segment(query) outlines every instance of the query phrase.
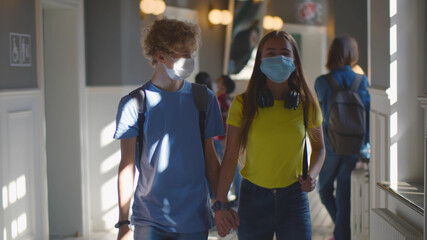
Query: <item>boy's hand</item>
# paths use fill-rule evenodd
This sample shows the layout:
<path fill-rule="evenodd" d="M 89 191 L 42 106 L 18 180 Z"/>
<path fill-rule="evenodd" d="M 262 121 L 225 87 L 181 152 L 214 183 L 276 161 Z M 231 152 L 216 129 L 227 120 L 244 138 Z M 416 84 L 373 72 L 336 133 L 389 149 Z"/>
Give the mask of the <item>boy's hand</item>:
<path fill-rule="evenodd" d="M 225 237 L 230 231 L 232 229 L 237 230 L 238 224 L 239 226 L 239 220 L 238 215 L 233 209 L 229 209 L 227 210 L 219 210 L 215 211 L 215 222 L 218 233 L 221 237 Z"/>

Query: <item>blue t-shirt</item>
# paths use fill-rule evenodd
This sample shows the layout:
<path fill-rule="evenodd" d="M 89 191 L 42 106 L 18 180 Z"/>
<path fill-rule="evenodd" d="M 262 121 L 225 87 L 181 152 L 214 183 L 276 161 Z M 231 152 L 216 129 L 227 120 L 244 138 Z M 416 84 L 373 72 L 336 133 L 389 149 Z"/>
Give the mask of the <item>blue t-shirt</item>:
<path fill-rule="evenodd" d="M 332 93 L 332 89 L 329 85 L 327 80 L 323 74 L 315 80 L 315 88 L 318 98 L 323 115 L 323 128 L 325 144 L 328 154 L 334 154 L 328 142 L 328 136 L 327 134 L 329 114 L 330 100 Z M 365 143 L 362 149 L 362 153 L 365 153 L 365 157 L 369 157 L 369 154 L 364 152 L 369 148 L 369 122 L 370 100 L 370 96 L 368 92 L 369 83 L 366 76 L 364 75 L 358 91 L 366 110 L 366 126 Z M 333 69 L 331 73 L 337 81 L 338 85 L 343 86 L 350 87 L 356 74 L 348 64 L 343 68 L 339 68 Z"/>
<path fill-rule="evenodd" d="M 146 106 L 143 142 L 143 151 L 140 161 L 140 173 L 134 196 L 132 224 L 155 226 L 167 231 L 182 233 L 198 232 L 206 230 L 213 226 L 213 220 L 209 202 L 207 183 L 205 175 L 205 165 L 199 127 L 199 114 L 193 99 L 191 83 L 184 81 L 183 86 L 175 92 L 166 92 L 149 83 L 145 91 L 146 95 Z M 138 126 L 137 122 L 138 112 L 135 101 L 128 95 L 120 100 L 116 121 L 116 131 L 114 135 L 115 139 L 131 138 L 138 135 Z M 208 89 L 209 102 L 207 108 L 205 124 L 205 139 L 225 134 L 219 107 L 215 96 L 212 91 Z"/>

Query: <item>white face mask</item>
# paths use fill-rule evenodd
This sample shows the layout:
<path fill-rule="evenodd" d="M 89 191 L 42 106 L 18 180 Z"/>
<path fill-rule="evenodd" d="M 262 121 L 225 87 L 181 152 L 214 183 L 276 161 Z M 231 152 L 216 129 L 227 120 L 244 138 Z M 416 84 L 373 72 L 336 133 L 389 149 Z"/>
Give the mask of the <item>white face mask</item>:
<path fill-rule="evenodd" d="M 174 65 L 173 69 L 166 68 L 167 73 L 171 80 L 183 80 L 189 77 L 194 70 L 195 62 L 195 61 L 194 57 L 190 58 L 180 58 L 174 59 Z"/>

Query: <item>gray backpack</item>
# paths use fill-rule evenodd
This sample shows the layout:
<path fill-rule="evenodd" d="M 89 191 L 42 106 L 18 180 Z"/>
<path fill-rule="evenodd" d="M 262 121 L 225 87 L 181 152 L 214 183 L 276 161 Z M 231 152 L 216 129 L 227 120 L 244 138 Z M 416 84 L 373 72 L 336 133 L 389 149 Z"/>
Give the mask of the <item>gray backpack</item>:
<path fill-rule="evenodd" d="M 328 126 L 327 132 L 329 145 L 336 154 L 347 155 L 359 154 L 364 142 L 366 130 L 366 110 L 358 91 L 360 85 L 364 76 L 357 73 L 350 88 L 339 86 L 336 80 L 331 73 L 325 75 L 325 76 L 332 91 L 332 95 L 330 100 Z"/>
<path fill-rule="evenodd" d="M 138 108 L 138 122 L 139 132 L 136 143 L 137 153 L 135 160 L 137 169 L 140 170 L 139 160 L 142 153 L 143 145 L 143 127 L 145 119 L 145 109 L 146 111 L 145 103 L 146 105 L 145 96 L 145 90 L 148 86 L 148 82 L 128 94 L 136 101 Z M 199 124 L 201 143 L 202 141 L 203 153 L 205 150 L 204 142 L 205 136 L 205 128 L 206 112 L 209 99 L 208 100 L 207 86 L 200 84 L 192 83 L 192 89 L 193 99 L 197 109 L 199 113 Z"/>

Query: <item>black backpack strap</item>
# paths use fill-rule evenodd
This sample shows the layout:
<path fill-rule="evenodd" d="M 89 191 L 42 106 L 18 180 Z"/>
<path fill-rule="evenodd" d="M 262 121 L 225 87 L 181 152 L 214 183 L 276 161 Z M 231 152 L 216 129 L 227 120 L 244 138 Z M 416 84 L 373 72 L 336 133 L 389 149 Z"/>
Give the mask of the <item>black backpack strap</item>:
<path fill-rule="evenodd" d="M 351 86 L 350 90 L 354 92 L 358 92 L 358 90 L 363 79 L 363 75 L 359 74 L 356 74 L 355 78 L 354 76 L 353 82 Z"/>
<path fill-rule="evenodd" d="M 329 85 L 333 91 L 334 93 L 339 90 L 343 88 L 337 83 L 337 82 L 335 78 L 333 77 L 332 73 L 327 73 L 329 74 L 324 75 Z"/>
<path fill-rule="evenodd" d="M 146 84 L 144 84 L 144 85 L 136 89 L 129 93 L 129 94 L 136 102 L 138 110 L 138 126 L 139 132 L 137 138 L 138 156 L 136 156 L 136 165 L 138 170 L 140 169 L 139 166 L 139 159 L 140 159 L 142 155 L 143 143 L 143 127 L 145 120 L 146 103 L 145 92 Z"/>
<path fill-rule="evenodd" d="M 192 83 L 192 91 L 194 102 L 199 113 L 199 125 L 201 141 L 203 149 L 203 152 L 205 152 L 205 147 L 204 143 L 205 137 L 205 126 L 206 112 L 209 99 L 208 97 L 207 88 L 205 85 L 200 84 Z"/>

